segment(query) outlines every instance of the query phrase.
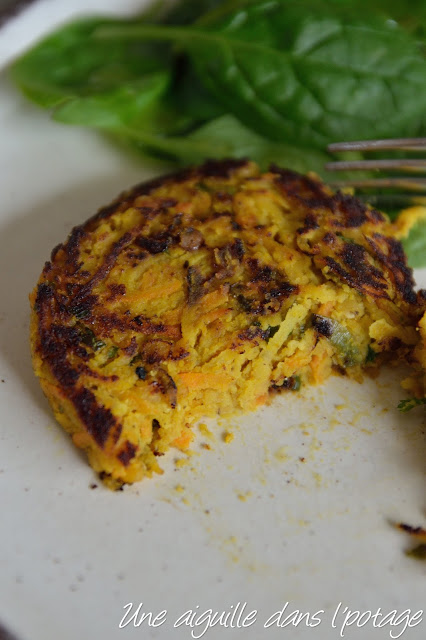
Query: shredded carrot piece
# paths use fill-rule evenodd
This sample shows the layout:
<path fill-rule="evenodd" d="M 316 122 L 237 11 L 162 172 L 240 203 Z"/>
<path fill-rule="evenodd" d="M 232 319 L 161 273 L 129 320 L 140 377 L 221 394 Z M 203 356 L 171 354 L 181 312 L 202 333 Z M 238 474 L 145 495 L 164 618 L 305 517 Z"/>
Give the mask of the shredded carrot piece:
<path fill-rule="evenodd" d="M 192 390 L 212 388 L 213 389 L 224 390 L 228 388 L 232 380 L 230 376 L 226 374 L 195 372 L 185 372 L 178 374 L 181 381 L 188 389 Z"/>
<path fill-rule="evenodd" d="M 319 308 L 317 313 L 320 315 L 328 317 L 335 305 L 334 301 L 329 301 L 321 304 Z"/>
<path fill-rule="evenodd" d="M 267 394 L 263 394 L 259 396 L 258 396 L 256 400 L 256 404 L 257 406 L 261 406 L 265 404 L 269 399 L 269 395 Z"/>
<path fill-rule="evenodd" d="M 220 308 L 213 310 L 205 314 L 203 318 L 204 323 L 207 325 L 211 323 L 220 318 L 227 313 L 228 313 L 228 309 L 226 308 Z"/>
<path fill-rule="evenodd" d="M 172 441 L 171 445 L 178 448 L 183 450 L 188 449 L 194 437 L 193 432 L 187 427 L 179 437 Z"/>
<path fill-rule="evenodd" d="M 168 283 L 145 288 L 137 292 L 132 295 L 126 296 L 126 303 L 127 305 L 140 302 L 147 302 L 157 299 L 164 298 L 178 291 L 182 288 L 182 284 L 180 280 L 172 279 Z"/>

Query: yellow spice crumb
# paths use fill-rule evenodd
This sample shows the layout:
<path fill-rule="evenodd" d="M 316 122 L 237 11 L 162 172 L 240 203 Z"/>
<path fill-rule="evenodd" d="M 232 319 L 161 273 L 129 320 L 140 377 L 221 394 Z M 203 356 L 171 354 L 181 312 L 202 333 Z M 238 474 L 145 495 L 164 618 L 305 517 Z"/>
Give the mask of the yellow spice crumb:
<path fill-rule="evenodd" d="M 228 444 L 233 441 L 234 437 L 234 434 L 229 432 L 225 432 L 223 435 L 223 441 Z"/>
<path fill-rule="evenodd" d="M 247 500 L 252 494 L 252 492 L 250 491 L 246 491 L 248 492 L 238 494 L 238 499 L 243 502 L 247 501 Z"/>
<path fill-rule="evenodd" d="M 177 460 L 176 459 L 175 465 L 177 468 L 181 468 L 189 465 L 189 460 L 185 458 L 181 458 Z"/>
<path fill-rule="evenodd" d="M 330 427 L 340 426 L 341 425 L 341 421 L 334 417 L 330 419 L 328 424 L 329 424 Z"/>
<path fill-rule="evenodd" d="M 286 446 L 281 446 L 275 453 L 275 458 L 281 461 L 284 461 L 289 459 L 288 452 L 288 447 Z"/>
<path fill-rule="evenodd" d="M 200 433 L 206 437 L 213 438 L 214 436 L 212 432 L 210 431 L 205 423 L 200 423 L 198 426 Z"/>

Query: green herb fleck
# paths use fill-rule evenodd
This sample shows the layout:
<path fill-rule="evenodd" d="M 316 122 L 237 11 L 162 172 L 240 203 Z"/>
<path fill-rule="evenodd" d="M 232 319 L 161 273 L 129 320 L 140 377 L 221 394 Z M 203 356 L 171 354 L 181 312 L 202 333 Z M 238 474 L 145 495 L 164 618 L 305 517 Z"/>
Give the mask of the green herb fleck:
<path fill-rule="evenodd" d="M 88 316 L 90 312 L 88 308 L 82 304 L 74 306 L 70 309 L 71 313 L 78 319 L 82 319 Z"/>
<path fill-rule="evenodd" d="M 375 361 L 377 356 L 377 352 L 369 345 L 368 344 L 367 350 L 367 354 L 365 359 L 365 363 L 370 363 Z"/>
<path fill-rule="evenodd" d="M 272 384 L 272 389 L 279 391 L 287 390 L 290 391 L 299 391 L 302 385 L 300 376 L 297 375 L 293 376 L 284 378 L 281 384 Z"/>
<path fill-rule="evenodd" d="M 93 331 L 89 328 L 83 326 L 80 330 L 81 341 L 88 346 L 92 347 L 95 352 L 105 346 L 105 342 L 97 338 Z"/>
<path fill-rule="evenodd" d="M 108 351 L 106 357 L 106 359 L 101 366 L 102 368 L 108 365 L 109 363 L 115 359 L 118 353 L 119 349 L 119 347 L 115 346 L 111 346 Z"/>
<path fill-rule="evenodd" d="M 293 376 L 293 385 L 292 390 L 295 391 L 299 391 L 302 385 L 300 376 L 296 375 L 297 376 Z"/>
<path fill-rule="evenodd" d="M 351 244 L 356 244 L 354 240 L 353 239 L 338 233 L 339 234 L 335 234 L 339 237 L 345 242 Z"/>
<path fill-rule="evenodd" d="M 280 325 L 275 325 L 277 326 L 268 326 L 265 332 L 265 338 L 266 342 L 270 342 L 269 341 L 278 331 L 280 327 Z"/>
<path fill-rule="evenodd" d="M 341 323 L 331 318 L 315 314 L 312 316 L 312 324 L 316 331 L 328 339 L 335 348 L 342 366 L 347 367 L 351 367 L 362 363 L 362 359 L 361 354 L 353 336 Z"/>
<path fill-rule="evenodd" d="M 406 550 L 405 554 L 410 557 L 412 557 L 419 560 L 426 560 L 426 543 L 422 543 L 411 549 Z"/>
<path fill-rule="evenodd" d="M 116 346 L 112 346 L 109 350 L 107 356 L 108 361 L 110 361 L 116 358 L 119 349 L 120 348 Z"/>
<path fill-rule="evenodd" d="M 252 311 L 252 302 L 247 298 L 241 294 L 238 294 L 236 298 L 241 308 L 244 312 L 249 313 Z"/>
<path fill-rule="evenodd" d="M 397 407 L 401 412 L 407 412 L 411 410 L 415 407 L 417 406 L 426 404 L 426 397 L 422 397 L 424 398 L 411 398 L 405 399 L 400 401 Z"/>

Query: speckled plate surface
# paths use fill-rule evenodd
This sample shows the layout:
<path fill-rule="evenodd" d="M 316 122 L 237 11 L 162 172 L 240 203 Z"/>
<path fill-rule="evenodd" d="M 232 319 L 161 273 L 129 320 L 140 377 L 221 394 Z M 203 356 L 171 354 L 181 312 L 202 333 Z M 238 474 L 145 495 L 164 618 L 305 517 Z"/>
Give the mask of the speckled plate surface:
<path fill-rule="evenodd" d="M 0 574 L 0 620 L 22 640 L 51 640 L 149 638 L 185 640 L 192 637 L 249 639 L 288 638 L 294 640 L 348 638 L 376 639 L 395 637 L 418 640 L 426 635 L 425 565 L 403 554 L 409 542 L 388 523 L 400 519 L 415 525 L 425 523 L 425 415 L 422 409 L 403 415 L 394 408 L 402 394 L 398 382 L 403 372 L 391 371 L 362 385 L 335 378 L 325 386 L 279 397 L 269 408 L 231 422 L 210 422 L 199 432 L 192 456 L 168 455 L 163 475 L 113 494 L 100 486 L 86 462 L 55 423 L 31 370 L 28 343 L 29 294 L 51 250 L 70 230 L 123 189 L 160 171 L 159 166 L 137 164 L 91 133 L 54 124 L 15 93 L 4 71 L 0 77 L 0 303 L 0 493 L 1 515 Z M 129 0 L 72 2 L 40 0 L 0 33 L 0 66 L 50 25 L 84 9 L 129 11 L 143 3 Z M 426 287 L 426 272 L 417 274 L 419 283 Z"/>

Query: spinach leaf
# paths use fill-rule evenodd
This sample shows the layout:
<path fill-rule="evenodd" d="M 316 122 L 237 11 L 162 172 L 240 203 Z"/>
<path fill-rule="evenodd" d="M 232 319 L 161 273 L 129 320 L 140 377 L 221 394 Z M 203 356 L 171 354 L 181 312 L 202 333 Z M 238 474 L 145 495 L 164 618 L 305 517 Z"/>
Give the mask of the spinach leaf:
<path fill-rule="evenodd" d="M 207 121 L 217 118 L 225 114 L 226 110 L 206 89 L 200 81 L 188 59 L 179 55 L 175 67 L 175 71 L 173 84 L 166 98 L 177 112 L 186 114 L 188 121 L 188 127 L 194 129 Z"/>
<path fill-rule="evenodd" d="M 261 167 L 266 169 L 271 162 L 292 167 L 297 171 L 304 172 L 311 170 L 321 172 L 327 157 L 326 153 L 314 150 L 307 154 L 305 150 L 299 147 L 272 141 L 256 133 L 242 124 L 235 116 L 228 114 L 209 122 L 187 136 L 187 140 L 194 143 L 203 143 L 210 148 L 208 156 L 218 158 L 227 156 L 234 157 L 244 157 L 255 158 Z"/>
<path fill-rule="evenodd" d="M 16 62 L 12 68 L 13 78 L 28 97 L 41 106 L 52 109 L 54 119 L 65 122 L 116 130 L 124 123 L 141 123 L 146 110 L 164 94 L 170 82 L 170 66 L 171 54 L 167 47 L 151 43 L 117 40 L 100 40 L 92 36 L 98 28 L 108 26 L 124 27 L 127 22 L 99 19 L 88 19 L 67 25 L 42 41 Z"/>
<path fill-rule="evenodd" d="M 76 124 L 110 130 L 119 132 L 125 123 L 144 125 L 144 120 L 147 116 L 147 110 L 163 94 L 168 82 L 167 74 L 148 74 L 130 85 L 125 85 L 103 95 L 83 96 L 71 97 L 57 106 L 53 113 L 53 119 L 70 124 Z"/>
<path fill-rule="evenodd" d="M 407 256 L 409 265 L 413 268 L 417 268 L 426 267 L 426 220 L 423 219 L 418 221 L 411 230 L 407 238 L 402 240 L 402 243 Z"/>
<path fill-rule="evenodd" d="M 302 172 L 313 171 L 322 174 L 324 163 L 327 159 L 327 155 L 315 150 L 308 153 L 303 149 L 293 146 L 274 142 L 257 134 L 243 125 L 233 115 L 225 114 L 200 126 L 183 137 L 170 137 L 145 131 L 128 131 L 131 138 L 138 141 L 136 145 L 141 151 L 167 158 L 183 165 L 190 163 L 198 163 L 204 161 L 207 157 L 219 159 L 226 157 L 242 158 L 246 157 L 255 159 L 262 169 L 267 169 L 270 163 L 274 162 L 283 166 L 291 166 L 294 170 Z"/>
<path fill-rule="evenodd" d="M 371 8 L 381 14 L 396 21 L 408 31 L 417 37 L 420 40 L 426 40 L 426 3 L 422 0 L 412 0 L 408 3 L 403 3 L 398 0 L 375 0 L 372 4 Z M 359 8 L 365 7 L 365 0 L 356 0 Z M 353 3 L 355 0 L 344 0 L 346 2 Z"/>
<path fill-rule="evenodd" d="M 379 137 L 420 134 L 426 103 L 426 63 L 414 39 L 389 20 L 355 18 L 349 22 L 337 11 L 328 11 L 322 3 L 305 1 L 299 2 L 265 0 L 245 6 L 213 24 L 203 25 L 203 31 L 188 33 L 180 43 L 189 53 L 200 78 L 211 93 L 246 125 L 272 139 L 305 146 L 323 148 L 332 140 Z"/>
<path fill-rule="evenodd" d="M 417 135 L 423 131 L 426 105 L 426 62 L 416 40 L 390 20 L 373 15 L 359 18 L 346 1 L 341 5 L 334 0 L 326 4 L 319 1 L 269 0 L 241 1 L 223 5 L 238 8 L 227 13 L 214 11 L 191 26 L 146 25 L 114 29 L 100 29 L 99 37 L 130 39 L 162 39 L 177 43 L 189 55 L 200 80 L 212 96 L 244 124 L 258 133 L 273 140 L 299 146 L 323 148 L 331 141 L 343 139 Z"/>

